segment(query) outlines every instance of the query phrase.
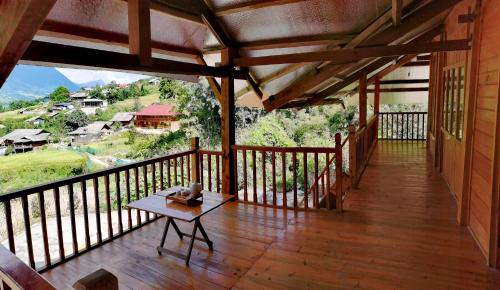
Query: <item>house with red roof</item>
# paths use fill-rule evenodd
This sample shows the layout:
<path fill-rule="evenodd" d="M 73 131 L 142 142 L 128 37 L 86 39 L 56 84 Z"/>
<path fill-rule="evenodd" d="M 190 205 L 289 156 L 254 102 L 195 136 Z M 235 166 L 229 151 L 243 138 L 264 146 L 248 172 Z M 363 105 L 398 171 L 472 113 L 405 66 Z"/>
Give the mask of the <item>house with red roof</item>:
<path fill-rule="evenodd" d="M 174 110 L 173 106 L 166 104 L 156 104 L 147 107 L 140 111 L 135 114 L 136 116 L 134 123 L 135 127 L 148 128 L 152 128 L 156 129 L 160 128 L 172 130 L 176 128 L 177 114 Z"/>

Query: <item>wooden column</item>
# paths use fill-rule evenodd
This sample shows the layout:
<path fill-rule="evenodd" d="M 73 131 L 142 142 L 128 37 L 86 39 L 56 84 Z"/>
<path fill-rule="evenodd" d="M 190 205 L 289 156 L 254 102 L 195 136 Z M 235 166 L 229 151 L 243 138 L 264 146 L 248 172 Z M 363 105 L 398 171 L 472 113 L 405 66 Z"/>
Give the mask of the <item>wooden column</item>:
<path fill-rule="evenodd" d="M 376 117 L 375 124 L 375 139 L 378 139 L 379 116 L 380 106 L 380 78 L 377 76 L 376 75 L 374 82 L 374 114 Z"/>
<path fill-rule="evenodd" d="M 222 137 L 221 145 L 223 154 L 222 165 L 223 165 L 222 172 L 222 193 L 227 194 L 236 194 L 235 169 L 234 171 L 235 161 L 232 146 L 235 145 L 235 108 L 234 85 L 234 77 L 230 71 L 228 77 L 222 78 L 221 85 L 222 98 L 221 99 Z M 224 48 L 221 52 L 221 65 L 232 67 L 232 56 L 233 58 L 232 48 Z"/>
<path fill-rule="evenodd" d="M 0 1 L 0 88 L 26 50 L 50 11 L 56 0 L 27 0 L 23 1 Z"/>
<path fill-rule="evenodd" d="M 335 159 L 336 167 L 335 165 L 336 171 L 336 183 L 335 181 L 336 187 L 336 212 L 341 213 L 343 209 L 342 204 L 343 193 L 342 188 L 343 187 L 342 183 L 343 179 L 342 166 L 342 152 L 341 137 L 340 133 L 336 133 L 335 138 Z"/>
<path fill-rule="evenodd" d="M 359 81 L 359 127 L 362 128 L 366 126 L 367 124 L 367 78 L 366 73 L 363 73 L 360 78 Z"/>
<path fill-rule="evenodd" d="M 199 149 L 199 137 L 194 137 L 192 138 L 191 139 L 191 150 L 196 150 L 196 153 L 194 153 L 191 159 L 191 177 L 194 183 L 195 182 L 200 182 L 200 169 L 199 164 L 200 164 L 198 151 Z"/>
<path fill-rule="evenodd" d="M 351 187 L 354 188 L 356 187 L 356 180 L 357 175 L 356 170 L 357 172 L 356 163 L 356 129 L 355 125 L 351 124 L 348 127 L 349 136 L 348 134 L 349 142 L 349 172 L 351 184 Z"/>
<path fill-rule="evenodd" d="M 129 53 L 139 56 L 139 61 L 141 65 L 152 66 L 151 30 L 150 11 L 150 0 L 128 0 L 128 14 L 129 36 Z"/>

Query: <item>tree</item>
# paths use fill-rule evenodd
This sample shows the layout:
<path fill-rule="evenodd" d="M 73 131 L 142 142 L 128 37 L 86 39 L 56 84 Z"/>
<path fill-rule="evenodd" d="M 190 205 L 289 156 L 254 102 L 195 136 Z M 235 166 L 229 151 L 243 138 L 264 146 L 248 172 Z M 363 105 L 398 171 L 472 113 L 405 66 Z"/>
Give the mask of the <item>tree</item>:
<path fill-rule="evenodd" d="M 89 97 L 99 99 L 105 99 L 105 95 L 103 94 L 102 89 L 100 86 L 96 86 L 88 93 Z"/>
<path fill-rule="evenodd" d="M 160 82 L 159 86 L 160 98 L 165 100 L 166 99 L 172 99 L 176 97 L 185 97 L 190 92 L 189 87 L 187 84 L 181 81 L 175 80 L 166 79 L 162 79 Z"/>
<path fill-rule="evenodd" d="M 65 102 L 69 101 L 70 92 L 69 91 L 66 87 L 62 86 L 58 86 L 50 95 L 49 93 L 49 99 L 54 102 L 58 103 L 61 102 Z"/>
<path fill-rule="evenodd" d="M 89 119 L 87 115 L 80 109 L 76 109 L 70 113 L 65 115 L 64 120 L 65 125 L 68 131 L 72 131 L 78 129 L 76 128 L 82 127 L 88 125 L 89 121 Z"/>

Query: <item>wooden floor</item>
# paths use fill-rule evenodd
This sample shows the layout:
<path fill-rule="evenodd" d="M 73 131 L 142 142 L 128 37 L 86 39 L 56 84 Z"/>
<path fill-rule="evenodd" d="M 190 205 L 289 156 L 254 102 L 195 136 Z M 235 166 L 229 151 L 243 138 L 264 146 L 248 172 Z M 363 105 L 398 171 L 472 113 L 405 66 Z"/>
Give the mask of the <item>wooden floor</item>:
<path fill-rule="evenodd" d="M 457 225 L 455 218 L 455 203 L 438 173 L 431 168 L 422 142 L 406 143 L 387 141 L 378 144 L 358 189 L 348 195 L 345 207 L 347 211 L 341 215 L 330 212 L 294 212 L 234 203 L 223 207 L 204 218 L 203 223 L 214 243 L 215 251 L 211 254 L 205 244 L 195 244 L 190 268 L 185 267 L 183 260 L 166 256 L 158 256 L 154 249 L 159 242 L 164 220 L 158 221 L 45 273 L 44 276 L 61 289 L 68 288 L 80 277 L 102 267 L 118 276 L 121 289 L 304 289 L 500 289 L 500 273 L 489 269 L 479 249 L 466 229 Z M 175 249 L 187 247 L 187 241 L 180 242 L 174 234 L 167 241 L 168 247 Z M 189 225 L 181 224 L 185 232 L 190 230 Z"/>

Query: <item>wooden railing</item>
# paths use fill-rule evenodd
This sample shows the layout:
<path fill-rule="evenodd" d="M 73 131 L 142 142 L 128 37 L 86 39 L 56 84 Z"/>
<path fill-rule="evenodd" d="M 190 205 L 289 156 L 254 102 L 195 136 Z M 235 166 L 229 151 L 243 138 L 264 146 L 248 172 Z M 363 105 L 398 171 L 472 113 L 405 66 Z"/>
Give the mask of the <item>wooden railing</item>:
<path fill-rule="evenodd" d="M 355 186 L 358 184 L 362 174 L 368 162 L 377 140 L 377 125 L 378 119 L 376 115 L 370 119 L 365 127 L 363 127 L 356 131 L 354 125 L 349 125 L 349 167 L 351 186 Z"/>
<path fill-rule="evenodd" d="M 4 209 L 5 217 L 2 230 L 7 237 L 9 250 L 16 254 L 16 247 L 26 247 L 26 257 L 19 256 L 34 269 L 41 271 L 48 269 L 99 246 L 156 219 L 156 215 L 124 208 L 130 202 L 152 194 L 157 190 L 176 185 L 188 185 L 191 180 L 191 161 L 198 151 L 192 150 L 170 155 L 164 156 L 53 182 L 23 189 L 0 196 L 0 203 Z M 24 229 L 24 237 L 15 236 L 14 232 L 19 232 Z M 35 229 L 31 224 L 40 221 L 40 227 Z M 50 245 L 49 240 L 57 240 L 57 245 Z M 35 251 L 34 245 L 43 245 Z M 41 237 L 34 240 L 34 236 Z"/>
<path fill-rule="evenodd" d="M 335 180 L 340 180 L 339 185 L 341 186 L 342 178 L 337 179 L 336 176 L 342 176 L 342 147 L 340 143 L 340 135 L 336 135 L 336 147 L 329 148 L 307 147 L 270 147 L 237 145 L 233 147 L 235 158 L 235 167 L 237 179 L 235 192 L 238 200 L 255 204 L 280 208 L 303 209 L 313 208 L 318 209 L 322 207 L 334 208 L 342 210 L 342 190 L 334 191 L 336 195 L 335 202 L 328 198 Z M 333 177 L 332 172 L 336 173 Z"/>
<path fill-rule="evenodd" d="M 0 289 L 11 290 L 57 290 L 51 284 L 35 271 L 24 263 L 7 249 L 0 245 Z"/>
<path fill-rule="evenodd" d="M 199 157 L 200 179 L 199 181 L 204 189 L 210 191 L 221 192 L 222 161 L 222 157 L 223 153 L 219 151 L 199 150 L 198 153 Z"/>
<path fill-rule="evenodd" d="M 427 112 L 385 112 L 379 114 L 378 139 L 385 140 L 426 140 L 427 116 Z"/>

